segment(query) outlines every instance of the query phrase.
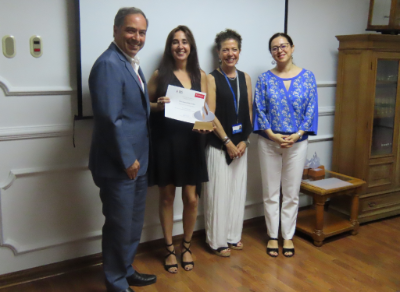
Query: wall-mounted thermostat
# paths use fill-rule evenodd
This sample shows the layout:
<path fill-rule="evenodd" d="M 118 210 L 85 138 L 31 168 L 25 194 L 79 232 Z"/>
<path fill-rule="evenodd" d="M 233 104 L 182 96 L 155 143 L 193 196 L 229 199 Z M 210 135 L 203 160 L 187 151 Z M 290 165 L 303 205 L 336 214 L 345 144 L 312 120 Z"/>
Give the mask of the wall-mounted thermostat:
<path fill-rule="evenodd" d="M 13 36 L 7 35 L 2 38 L 2 44 L 3 54 L 8 58 L 12 58 L 16 55 L 15 39 Z"/>
<path fill-rule="evenodd" d="M 37 58 L 41 56 L 43 52 L 42 51 L 43 49 L 42 40 L 40 36 L 32 36 L 30 39 L 30 51 L 32 56 Z"/>

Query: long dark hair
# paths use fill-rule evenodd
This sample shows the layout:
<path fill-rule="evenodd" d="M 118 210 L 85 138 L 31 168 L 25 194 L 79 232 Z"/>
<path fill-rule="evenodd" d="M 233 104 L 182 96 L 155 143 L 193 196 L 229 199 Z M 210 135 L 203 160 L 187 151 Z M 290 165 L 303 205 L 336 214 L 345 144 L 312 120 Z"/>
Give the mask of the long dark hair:
<path fill-rule="evenodd" d="M 164 52 L 162 60 L 159 69 L 157 81 L 157 97 L 165 94 L 168 85 L 174 79 L 173 71 L 176 67 L 175 65 L 175 61 L 173 57 L 171 49 L 171 45 L 175 35 L 178 31 L 182 31 L 185 35 L 188 42 L 190 46 L 190 53 L 188 57 L 187 64 L 187 70 L 189 74 L 192 84 L 200 84 L 201 76 L 200 69 L 197 52 L 197 48 L 194 37 L 191 31 L 188 27 L 183 25 L 179 25 L 170 32 L 167 38 Z"/>

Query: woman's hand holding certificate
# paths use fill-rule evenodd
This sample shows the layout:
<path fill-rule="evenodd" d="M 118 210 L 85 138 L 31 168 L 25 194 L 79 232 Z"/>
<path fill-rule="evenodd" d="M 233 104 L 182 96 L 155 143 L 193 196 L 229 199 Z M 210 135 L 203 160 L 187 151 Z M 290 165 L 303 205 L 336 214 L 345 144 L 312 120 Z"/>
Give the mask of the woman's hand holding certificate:
<path fill-rule="evenodd" d="M 170 102 L 165 104 L 165 117 L 174 119 L 194 124 L 197 120 L 194 115 L 196 111 L 200 111 L 203 107 L 205 102 L 206 94 L 201 92 L 183 88 L 175 86 L 169 85 L 167 91 L 166 95 L 170 100 Z"/>
<path fill-rule="evenodd" d="M 195 124 L 193 129 L 201 133 L 210 133 L 214 128 L 212 122 L 215 117 L 213 113 L 209 111 L 207 104 L 205 102 L 206 94 L 202 92 L 187 89 L 175 86 L 169 85 L 166 93 L 170 102 L 165 104 L 165 117 L 175 119 L 181 121 Z"/>

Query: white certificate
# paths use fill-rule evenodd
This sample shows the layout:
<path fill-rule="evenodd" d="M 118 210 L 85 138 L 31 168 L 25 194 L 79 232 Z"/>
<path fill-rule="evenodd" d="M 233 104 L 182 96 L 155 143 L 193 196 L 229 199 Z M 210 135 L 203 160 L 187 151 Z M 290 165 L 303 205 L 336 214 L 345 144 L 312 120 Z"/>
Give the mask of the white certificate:
<path fill-rule="evenodd" d="M 165 117 L 174 119 L 190 123 L 194 123 L 198 120 L 194 117 L 195 112 L 201 111 L 204 106 L 205 101 L 206 97 L 206 93 L 201 92 L 183 88 L 171 85 L 168 85 L 166 96 L 170 98 L 170 103 L 165 103 Z"/>

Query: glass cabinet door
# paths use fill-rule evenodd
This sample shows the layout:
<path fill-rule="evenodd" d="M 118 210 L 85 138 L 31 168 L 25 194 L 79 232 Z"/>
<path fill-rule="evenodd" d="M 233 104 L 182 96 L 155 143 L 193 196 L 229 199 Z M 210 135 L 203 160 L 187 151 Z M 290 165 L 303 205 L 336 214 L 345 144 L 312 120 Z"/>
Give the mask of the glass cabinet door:
<path fill-rule="evenodd" d="M 397 90 L 398 83 L 399 61 L 397 60 L 378 59 L 377 66 L 374 112 L 373 129 L 371 151 L 371 156 L 389 155 L 393 153 L 393 144 L 394 128 L 395 114 Z"/>
<path fill-rule="evenodd" d="M 397 0 L 396 8 L 395 17 L 395 26 L 400 27 L 400 0 Z"/>
<path fill-rule="evenodd" d="M 372 11 L 372 14 L 371 25 L 378 26 L 389 26 L 391 7 L 391 0 L 374 0 Z"/>

